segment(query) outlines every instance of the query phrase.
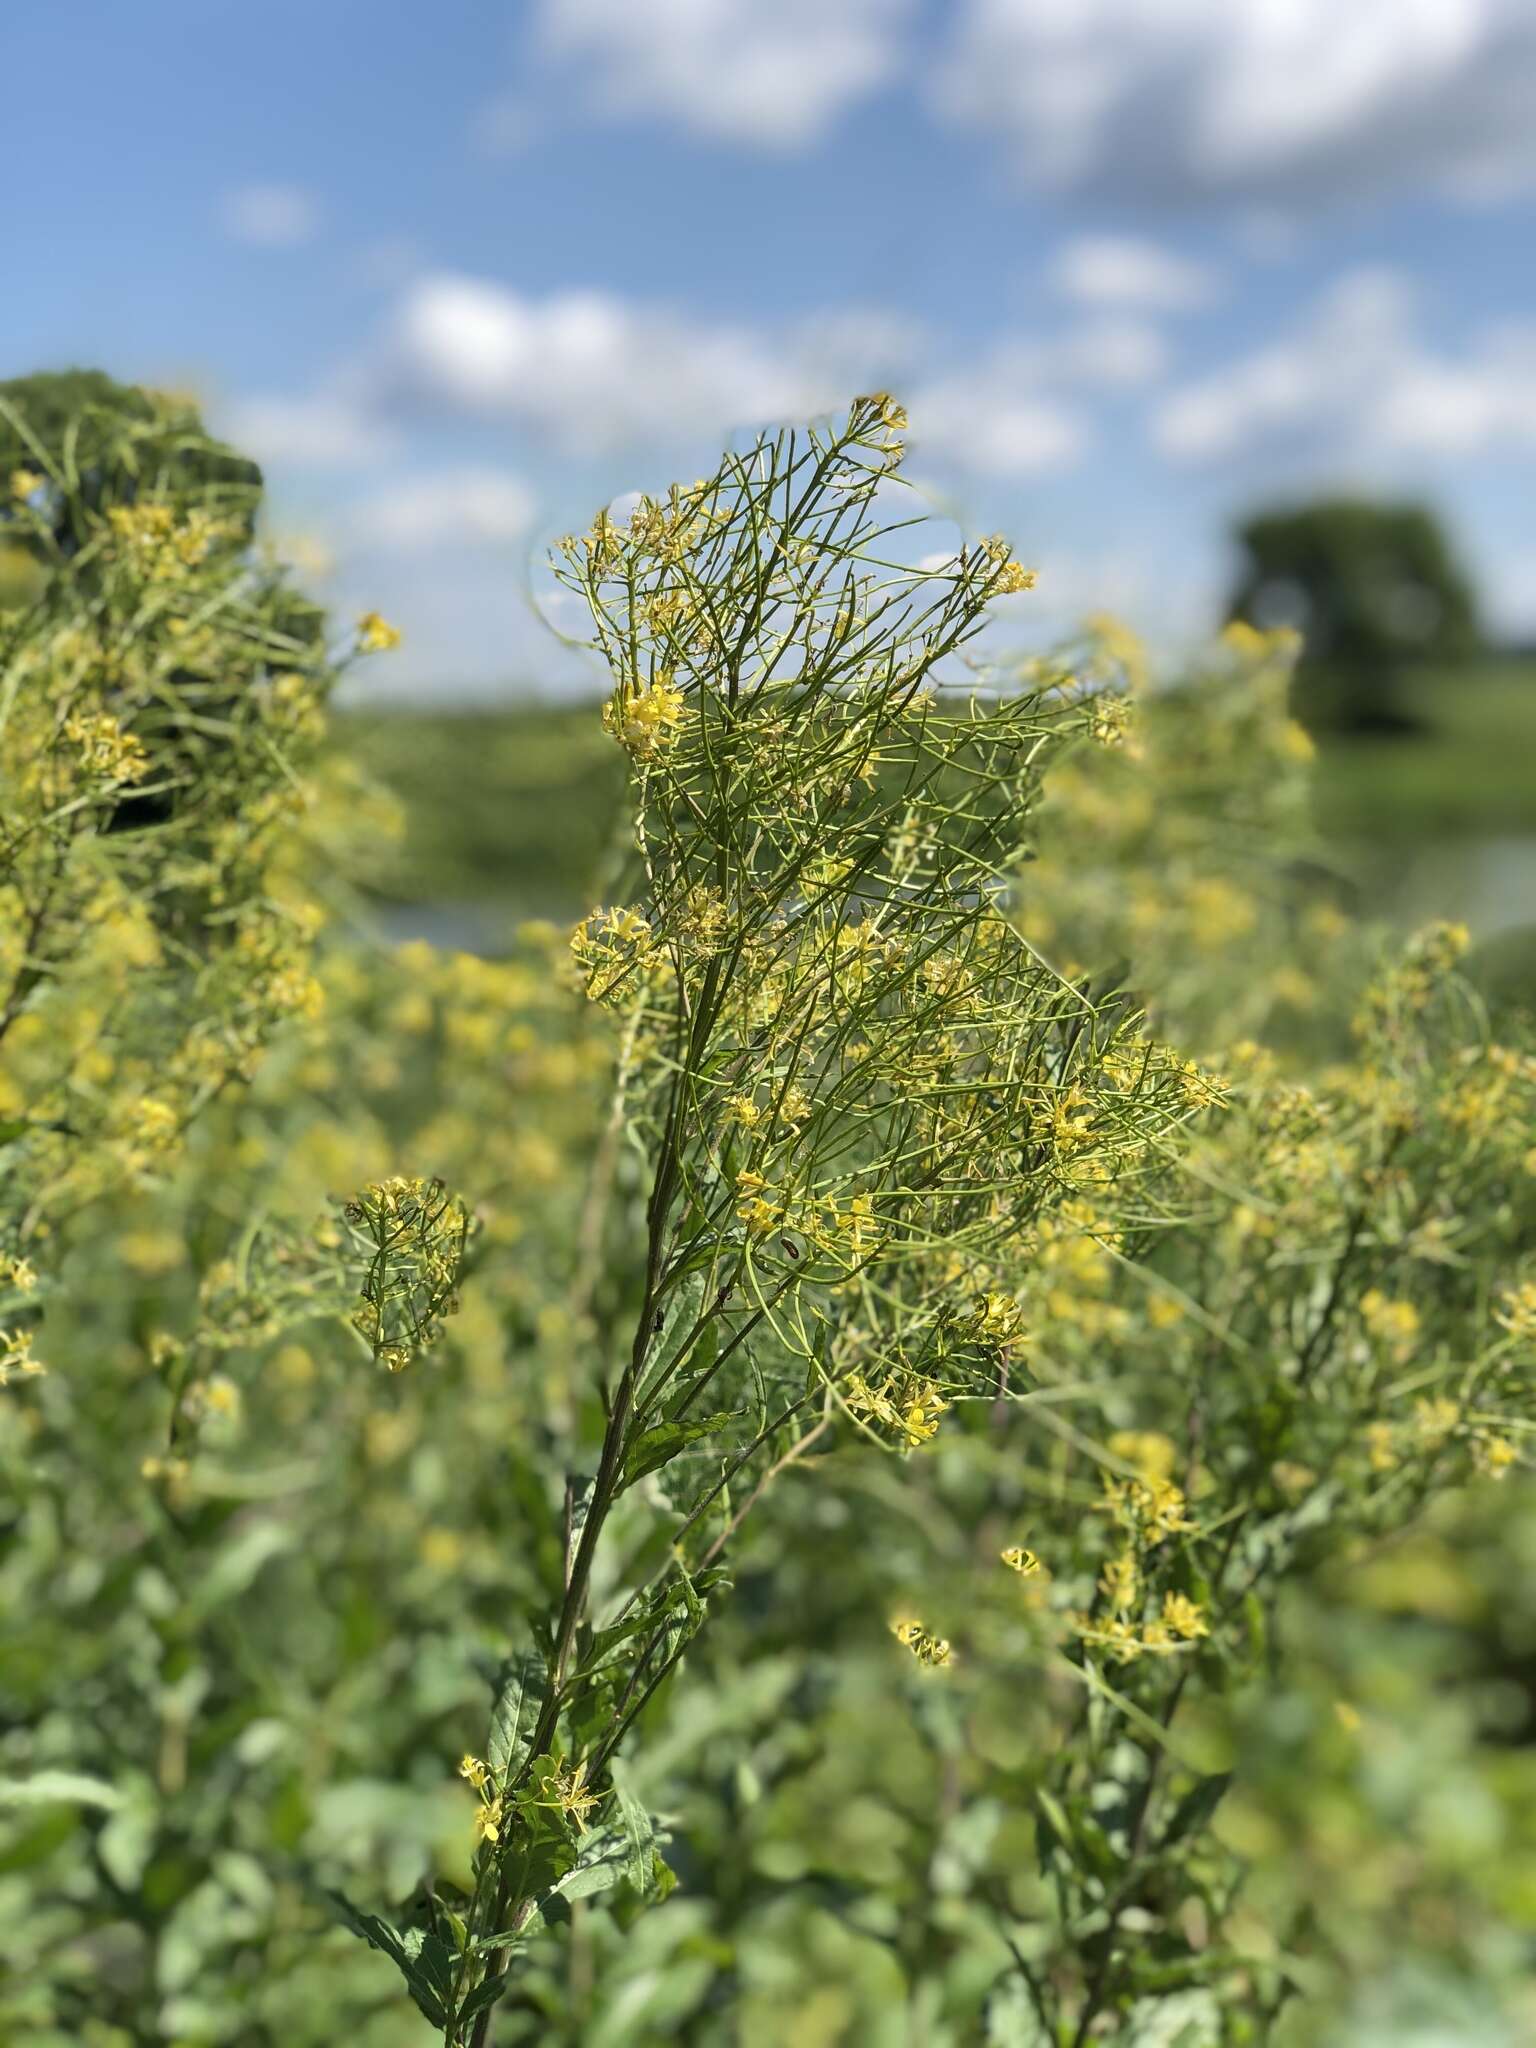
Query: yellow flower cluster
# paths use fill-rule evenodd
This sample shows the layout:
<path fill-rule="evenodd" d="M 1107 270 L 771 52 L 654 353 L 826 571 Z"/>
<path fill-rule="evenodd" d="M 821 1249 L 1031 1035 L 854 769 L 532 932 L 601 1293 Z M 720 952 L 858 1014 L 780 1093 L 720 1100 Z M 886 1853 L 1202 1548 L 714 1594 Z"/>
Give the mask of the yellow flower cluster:
<path fill-rule="evenodd" d="M 108 712 L 79 712 L 71 714 L 64 722 L 64 735 L 76 749 L 82 767 L 89 776 L 113 784 L 133 783 L 144 778 L 149 768 L 149 757 L 141 740 L 135 735 L 124 731 L 118 720 Z"/>
<path fill-rule="evenodd" d="M 861 1374 L 850 1375 L 844 1397 L 850 1412 L 890 1432 L 902 1449 L 910 1451 L 931 1440 L 937 1434 L 941 1419 L 950 1407 L 932 1380 L 898 1367 L 875 1387 Z"/>
<path fill-rule="evenodd" d="M 0 1254 L 0 1286 L 23 1295 L 32 1293 L 37 1285 L 37 1273 L 28 1259 L 22 1256 Z"/>
<path fill-rule="evenodd" d="M 450 1194 L 441 1180 L 396 1176 L 368 1185 L 342 1212 L 367 1260 L 359 1302 L 351 1321 L 372 1350 L 375 1359 L 392 1371 L 401 1371 L 437 1339 L 443 1317 L 458 1311 L 457 1287 L 473 1220 L 463 1203 Z"/>
<path fill-rule="evenodd" d="M 32 1332 L 24 1330 L 12 1330 L 0 1328 L 0 1388 L 16 1380 L 42 1375 L 48 1368 L 34 1356 L 32 1349 Z"/>
<path fill-rule="evenodd" d="M 891 1632 L 920 1664 L 928 1668 L 942 1668 L 951 1664 L 954 1659 L 950 1642 L 932 1634 L 921 1621 L 913 1618 L 899 1618 L 891 1623 Z"/>
<path fill-rule="evenodd" d="M 1502 1294 L 1494 1311 L 1494 1319 L 1517 1344 L 1536 1343 L 1536 1281 L 1526 1281 Z"/>
<path fill-rule="evenodd" d="M 1016 1342 L 1022 1333 L 1023 1321 L 1022 1307 L 1015 1296 L 994 1290 L 982 1294 L 974 1304 L 968 1323 L 968 1332 L 977 1342 L 1002 1348 Z"/>
<path fill-rule="evenodd" d="M 1362 1296 L 1360 1304 L 1362 1320 L 1369 1335 L 1390 1350 L 1400 1361 L 1408 1356 L 1420 1331 L 1420 1316 L 1413 1303 L 1405 1299 L 1390 1298 L 1379 1289 L 1372 1288 Z"/>
<path fill-rule="evenodd" d="M 616 1006 L 633 987 L 635 976 L 650 964 L 652 957 L 652 928 L 648 920 L 633 908 L 596 909 L 576 925 L 570 940 L 571 955 L 584 980 L 585 994 L 593 1001 Z"/>
<path fill-rule="evenodd" d="M 1010 1570 L 1024 1577 L 1039 1575 L 1043 1569 L 1041 1561 L 1036 1553 L 1026 1547 L 1015 1545 L 1004 1548 L 999 1554 L 1001 1562 Z"/>
<path fill-rule="evenodd" d="M 1074 1614 L 1072 1623 L 1080 1640 L 1088 1647 L 1099 1649 L 1116 1662 L 1129 1664 L 1144 1654 L 1171 1655 L 1209 1635 L 1209 1623 L 1203 1610 L 1189 1596 L 1170 1591 L 1164 1595 L 1160 1613 L 1138 1623 L 1125 1613 L 1137 1595 L 1134 1582 L 1128 1597 L 1120 1597 L 1125 1592 L 1121 1576 L 1115 1576 L 1115 1611 L 1107 1615 Z"/>
<path fill-rule="evenodd" d="M 1144 1544 L 1155 1547 L 1171 1535 L 1195 1532 L 1196 1524 L 1189 1518 L 1184 1492 L 1169 1479 L 1148 1475 L 1142 1478 L 1123 1480 L 1106 1475 L 1100 1508 Z"/>
<path fill-rule="evenodd" d="M 357 623 L 357 648 L 360 653 L 367 654 L 395 650 L 401 643 L 402 633 L 374 610 L 361 615 Z"/>
<path fill-rule="evenodd" d="M 603 727 L 638 760 L 649 760 L 676 742 L 690 714 L 683 691 L 675 685 L 670 672 L 663 669 L 648 687 L 622 688 L 603 706 Z"/>
<path fill-rule="evenodd" d="M 108 508 L 108 527 L 133 572 L 154 583 L 178 580 L 203 563 L 216 543 L 237 537 L 239 530 L 232 522 L 220 519 L 200 507 L 184 512 L 164 501 L 147 500 Z"/>

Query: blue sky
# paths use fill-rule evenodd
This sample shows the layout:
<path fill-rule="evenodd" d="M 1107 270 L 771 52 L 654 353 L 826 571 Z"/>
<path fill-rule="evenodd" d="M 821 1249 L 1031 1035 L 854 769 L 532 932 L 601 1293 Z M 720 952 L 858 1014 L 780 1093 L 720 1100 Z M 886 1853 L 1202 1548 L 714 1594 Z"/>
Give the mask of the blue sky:
<path fill-rule="evenodd" d="M 14 180 L 0 239 L 10 294 L 0 321 L 0 369 L 83 362 L 201 392 L 212 420 L 264 459 L 278 532 L 325 549 L 322 590 L 342 607 L 376 603 L 407 630 L 389 687 L 423 697 L 514 684 L 570 689 L 580 673 L 528 610 L 523 590 L 540 541 L 620 492 L 697 474 L 723 436 L 883 383 L 910 404 L 912 472 L 964 526 L 1006 529 L 1042 574 L 1038 593 L 1011 605 L 1017 638 L 1046 640 L 1084 610 L 1115 607 L 1169 642 L 1202 629 L 1220 601 L 1232 513 L 1260 500 L 1331 486 L 1427 491 L 1442 505 L 1479 573 L 1496 626 L 1536 635 L 1536 120 L 1536 0 L 1046 0 L 314 0 L 14 2 L 0 23 L 8 147 Z"/>

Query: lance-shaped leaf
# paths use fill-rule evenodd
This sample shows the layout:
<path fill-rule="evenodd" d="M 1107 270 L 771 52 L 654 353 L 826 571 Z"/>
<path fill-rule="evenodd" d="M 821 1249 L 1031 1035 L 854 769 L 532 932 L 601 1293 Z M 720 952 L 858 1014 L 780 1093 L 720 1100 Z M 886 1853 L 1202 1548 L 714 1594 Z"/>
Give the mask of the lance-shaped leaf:
<path fill-rule="evenodd" d="M 548 1677 L 544 1660 L 534 1651 L 523 1651 L 509 1658 L 501 1671 L 488 1739 L 487 1762 L 499 1786 L 518 1775 L 530 1754 L 532 1740 L 548 1696 Z"/>
<path fill-rule="evenodd" d="M 736 1418 L 735 1412 L 725 1411 L 687 1421 L 664 1422 L 642 1432 L 634 1441 L 626 1459 L 622 1484 L 627 1487 L 667 1463 L 680 1452 L 695 1442 L 720 1430 Z"/>

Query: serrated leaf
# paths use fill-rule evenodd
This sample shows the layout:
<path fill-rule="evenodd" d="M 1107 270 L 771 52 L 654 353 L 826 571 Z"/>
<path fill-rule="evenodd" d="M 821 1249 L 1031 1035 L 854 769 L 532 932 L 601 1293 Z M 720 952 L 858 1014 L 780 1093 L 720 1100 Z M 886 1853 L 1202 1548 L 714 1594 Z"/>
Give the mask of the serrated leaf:
<path fill-rule="evenodd" d="M 623 1875 L 642 1896 L 648 1890 L 655 1832 L 652 1820 L 644 1805 L 626 1785 L 616 1769 L 613 1775 L 618 1828 L 625 1838 L 628 1852 Z"/>
<path fill-rule="evenodd" d="M 594 1895 L 609 1889 L 625 1878 L 632 1848 L 627 1832 L 621 1826 L 606 1826 L 588 1836 L 575 1864 L 551 1887 L 545 1897 L 560 1897 L 570 1901 Z"/>
<path fill-rule="evenodd" d="M 509 1658 L 501 1672 L 489 1731 L 486 1761 L 500 1785 L 517 1776 L 531 1753 L 532 1741 L 549 1694 L 544 1660 L 535 1652 L 526 1651 Z"/>
<path fill-rule="evenodd" d="M 451 2006 L 456 1958 L 454 1953 L 439 1935 L 424 1929 L 414 1928 L 403 1933 L 401 1945 L 408 1963 L 416 1974 L 446 2006 Z"/>
<path fill-rule="evenodd" d="M 643 1404 L 663 1383 L 677 1362 L 682 1346 L 698 1321 L 704 1298 L 704 1276 L 701 1270 L 686 1275 L 676 1285 L 664 1310 L 661 1327 L 654 1339 L 641 1383 L 637 1390 L 637 1400 Z"/>
<path fill-rule="evenodd" d="M 724 1411 L 687 1422 L 664 1422 L 644 1431 L 634 1440 L 626 1459 L 621 1487 L 627 1487 L 667 1463 L 683 1450 L 700 1439 L 716 1432 L 735 1419 L 735 1411 Z"/>
<path fill-rule="evenodd" d="M 407 1937 L 379 1916 L 364 1912 L 339 1892 L 328 1889 L 325 1894 L 343 1923 L 370 1946 L 389 1957 L 399 1970 L 414 2001 L 431 2024 L 442 2028 L 447 2022 L 447 2009 L 426 1967 L 406 1950 Z M 430 1937 L 437 1949 L 447 1954 L 445 1946 L 435 1937 Z"/>

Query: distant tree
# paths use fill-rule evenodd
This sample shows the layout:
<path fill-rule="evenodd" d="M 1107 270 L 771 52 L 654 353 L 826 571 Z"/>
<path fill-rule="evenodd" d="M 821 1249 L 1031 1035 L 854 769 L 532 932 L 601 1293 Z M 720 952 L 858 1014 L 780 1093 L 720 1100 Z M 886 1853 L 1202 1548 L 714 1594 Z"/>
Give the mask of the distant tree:
<path fill-rule="evenodd" d="M 1294 625 L 1306 641 L 1298 682 L 1304 704 L 1316 717 L 1349 727 L 1402 726 L 1408 722 L 1397 703 L 1403 670 L 1414 663 L 1463 659 L 1480 645 L 1475 591 L 1435 513 L 1422 505 L 1339 498 L 1255 515 L 1236 530 L 1244 558 L 1228 613 L 1262 627 Z"/>

